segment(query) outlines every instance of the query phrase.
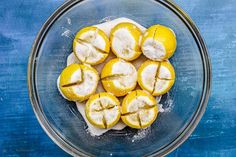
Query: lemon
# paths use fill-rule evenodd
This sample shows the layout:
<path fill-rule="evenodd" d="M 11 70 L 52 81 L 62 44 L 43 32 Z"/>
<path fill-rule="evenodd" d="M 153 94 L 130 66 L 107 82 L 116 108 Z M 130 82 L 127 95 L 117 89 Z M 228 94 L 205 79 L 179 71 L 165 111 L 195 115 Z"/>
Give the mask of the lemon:
<path fill-rule="evenodd" d="M 139 41 L 141 37 L 142 33 L 140 29 L 135 25 L 131 23 L 125 22 L 117 24 L 114 28 L 113 27 L 110 34 L 111 48 L 114 54 L 118 57 L 128 61 L 131 61 L 137 58 L 141 55 L 141 50 L 139 45 Z"/>
<path fill-rule="evenodd" d="M 139 67 L 138 72 L 138 82 L 141 88 L 148 91 L 149 92 L 153 95 L 156 96 L 162 95 L 166 93 L 170 90 L 173 85 L 175 81 L 175 72 L 173 67 L 169 61 L 156 62 L 156 61 L 147 60 Z"/>
<path fill-rule="evenodd" d="M 68 66 L 62 71 L 62 72 L 60 76 L 59 85 L 59 87 L 61 91 L 66 98 L 71 101 L 83 101 L 89 98 L 89 96 L 93 94 L 96 90 L 99 78 L 97 71 L 93 68 L 89 66 L 80 64 L 72 64 Z"/>
<path fill-rule="evenodd" d="M 165 60 L 169 58 L 173 55 L 176 48 L 177 43 L 175 33 L 169 28 L 165 26 L 159 25 L 154 25 L 147 29 L 143 36 L 141 43 L 141 48 L 144 55 L 148 58 L 155 61 L 160 61 Z"/>
<path fill-rule="evenodd" d="M 120 103 L 118 99 L 113 95 L 109 93 L 103 92 L 102 93 L 96 94 L 91 96 L 87 102 L 86 105 L 85 110 L 86 116 L 89 122 L 94 125 L 100 128 L 110 128 L 115 125 L 119 121 L 120 117 Z"/>
<path fill-rule="evenodd" d="M 113 93 L 116 96 L 122 96 L 126 95 L 129 91 L 131 91 L 136 87 L 137 81 L 137 72 L 134 66 L 130 63 L 121 59 L 117 58 L 115 58 L 106 63 L 102 70 L 101 74 L 101 78 L 103 86 L 107 92 Z"/>
<path fill-rule="evenodd" d="M 121 114 L 122 114 L 121 117 L 122 121 L 127 125 L 133 128 L 137 128 L 137 129 L 141 128 L 145 128 L 149 126 L 154 122 L 156 118 L 158 113 L 158 109 L 156 100 L 153 96 L 146 92 L 141 90 L 135 90 L 137 91 L 133 91 L 125 97 L 122 103 Z"/>
<path fill-rule="evenodd" d="M 73 51 L 76 56 L 79 60 L 80 62 L 89 64 L 94 65 L 98 64 L 104 61 L 107 57 L 110 50 L 110 44 L 109 39 L 104 32 L 96 27 L 90 26 L 92 27 L 86 27 L 82 29 L 77 33 L 73 42 Z"/>

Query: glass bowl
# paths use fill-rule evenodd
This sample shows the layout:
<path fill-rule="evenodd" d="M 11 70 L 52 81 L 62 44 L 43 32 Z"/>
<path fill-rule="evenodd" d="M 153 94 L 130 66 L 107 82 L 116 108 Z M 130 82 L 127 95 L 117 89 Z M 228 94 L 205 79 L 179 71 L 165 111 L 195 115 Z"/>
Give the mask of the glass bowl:
<path fill-rule="evenodd" d="M 34 111 L 42 127 L 55 143 L 59 145 L 65 151 L 74 156 L 161 156 L 169 153 L 183 143 L 192 132 L 201 118 L 205 110 L 209 96 L 211 81 L 211 69 L 206 47 L 200 34 L 196 27 L 188 16 L 181 9 L 171 2 L 163 0 L 145 0 L 147 1 L 127 0 L 87 0 L 83 1 L 77 0 L 72 0 L 66 2 L 58 9 L 51 16 L 43 26 L 38 35 L 33 46 L 31 54 L 29 58 L 28 73 L 28 79 L 29 93 Z M 170 60 L 174 66 L 176 71 L 176 80 L 175 84 L 168 95 L 164 95 L 161 102 L 166 112 L 160 113 L 157 119 L 146 134 L 144 138 L 139 138 L 143 135 L 136 136 L 139 131 L 127 127 L 121 131 L 110 131 L 99 137 L 90 136 L 86 131 L 86 124 L 77 110 L 75 103 L 67 101 L 60 95 L 56 85 L 57 78 L 62 70 L 66 65 L 66 58 L 72 51 L 72 44 L 73 36 L 81 27 L 92 25 L 103 22 L 110 19 L 114 19 L 119 17 L 126 17 L 136 21 L 146 27 L 156 24 L 160 24 L 165 25 L 173 29 L 177 37 L 177 49 L 174 55 Z"/>

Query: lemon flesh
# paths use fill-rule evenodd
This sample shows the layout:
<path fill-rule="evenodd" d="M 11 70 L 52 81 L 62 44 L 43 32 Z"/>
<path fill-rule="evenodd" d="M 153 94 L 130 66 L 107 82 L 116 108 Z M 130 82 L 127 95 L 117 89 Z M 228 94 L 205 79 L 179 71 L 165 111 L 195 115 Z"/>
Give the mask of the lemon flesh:
<path fill-rule="evenodd" d="M 165 26 L 159 25 L 154 25 L 147 29 L 143 36 L 141 43 L 141 48 L 144 55 L 148 58 L 155 61 L 160 61 L 165 60 L 169 58 L 173 55 L 177 45 L 175 33 L 169 28 Z"/>
<path fill-rule="evenodd" d="M 99 78 L 97 71 L 93 68 L 89 66 L 80 64 L 72 64 L 68 66 L 62 71 L 62 72 L 60 76 L 59 85 L 59 87 L 61 91 L 66 98 L 71 101 L 83 101 L 85 100 L 96 91 L 97 86 Z"/>
<path fill-rule="evenodd" d="M 115 58 L 106 63 L 102 70 L 101 74 L 101 78 L 104 89 L 108 92 L 112 93 L 116 96 L 122 96 L 126 95 L 129 91 L 131 91 L 136 87 L 137 81 L 137 72 L 135 68 L 132 64 L 121 59 Z"/>
<path fill-rule="evenodd" d="M 111 48 L 114 54 L 118 57 L 128 61 L 131 61 L 137 58 L 141 55 L 141 50 L 139 45 L 139 41 L 141 37 L 142 33 L 140 29 L 135 25 L 131 23 L 126 22 L 116 25 L 111 31 L 110 38 L 111 44 Z"/>
<path fill-rule="evenodd" d="M 73 42 L 73 51 L 80 62 L 89 64 L 94 65 L 98 64 L 104 61 L 108 55 L 108 54 L 110 50 L 110 43 L 108 38 L 105 33 L 101 30 L 95 27 L 91 26 L 92 27 L 86 27 L 82 29 L 77 33 Z"/>
<path fill-rule="evenodd" d="M 147 60 L 142 64 L 138 70 L 138 82 L 141 88 L 148 91 L 149 92 L 154 96 L 157 96 L 162 95 L 166 93 L 170 90 L 173 85 L 175 81 L 175 72 L 173 67 L 169 61 L 155 62 L 156 61 Z"/>
<path fill-rule="evenodd" d="M 107 36 L 110 36 L 111 29 L 115 27 L 118 24 L 126 22 L 127 23 L 132 23 L 138 27 L 141 31 L 142 33 L 146 31 L 146 28 L 141 25 L 138 23 L 130 19 L 124 17 L 118 18 L 110 21 L 109 17 L 107 20 L 106 18 L 103 20 L 108 21 L 100 24 L 94 25 L 98 28 L 102 30 L 106 33 Z"/>
<path fill-rule="evenodd" d="M 129 126 L 136 129 L 145 128 L 151 125 L 155 120 L 157 116 L 158 112 L 157 104 L 156 100 L 153 96 L 146 92 L 141 90 L 135 90 L 137 91 L 133 91 L 125 97 L 122 104 L 121 113 L 121 118 L 124 123 Z"/>
<path fill-rule="evenodd" d="M 96 94 L 90 97 L 86 104 L 85 110 L 86 116 L 90 123 L 100 128 L 110 128 L 117 124 L 120 118 L 120 103 L 118 99 L 113 95 L 109 93 L 103 92 L 102 93 Z"/>

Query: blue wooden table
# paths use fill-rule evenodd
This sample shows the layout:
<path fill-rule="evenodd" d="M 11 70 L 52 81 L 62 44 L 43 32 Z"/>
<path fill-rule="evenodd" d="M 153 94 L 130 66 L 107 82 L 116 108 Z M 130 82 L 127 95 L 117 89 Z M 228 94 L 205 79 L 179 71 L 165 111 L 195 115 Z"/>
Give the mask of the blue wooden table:
<path fill-rule="evenodd" d="M 27 87 L 27 68 L 28 58 L 32 44 L 41 26 L 54 10 L 64 2 L 63 0 L 1 0 L 0 3 L 0 156 L 58 156 L 69 156 L 64 152 L 55 144 L 50 139 L 44 132 L 37 121 L 30 104 Z M 213 84 L 211 97 L 206 112 L 195 131 L 187 141 L 168 156 L 187 156 L 191 157 L 200 156 L 219 156 L 230 157 L 236 156 L 236 54 L 236 0 L 193 0 L 189 1 L 183 0 L 174 1 L 187 12 L 195 22 L 205 40 L 209 50 L 209 54 L 211 58 L 213 73 Z"/>

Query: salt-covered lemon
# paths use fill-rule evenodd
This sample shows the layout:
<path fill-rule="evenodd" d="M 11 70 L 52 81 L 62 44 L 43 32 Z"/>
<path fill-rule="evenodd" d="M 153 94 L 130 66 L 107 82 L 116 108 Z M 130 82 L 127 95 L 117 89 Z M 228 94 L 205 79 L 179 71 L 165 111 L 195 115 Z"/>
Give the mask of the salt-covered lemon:
<path fill-rule="evenodd" d="M 137 129 L 141 128 L 145 128 L 149 126 L 154 122 L 156 118 L 158 113 L 158 109 L 156 100 L 153 96 L 146 92 L 141 90 L 135 90 L 137 91 L 133 91 L 125 97 L 122 103 L 121 114 L 122 114 L 121 117 L 122 121 L 127 125 L 133 128 L 137 128 Z"/>
<path fill-rule="evenodd" d="M 120 103 L 118 99 L 113 95 L 109 93 L 103 92 L 102 93 L 96 94 L 91 96 L 87 102 L 86 104 L 85 111 L 86 116 L 89 122 L 94 125 L 100 128 L 109 128 L 113 126 L 119 121 L 120 117 Z"/>
<path fill-rule="evenodd" d="M 73 101 L 83 101 L 89 98 L 89 96 L 93 94 L 96 90 L 99 78 L 97 71 L 93 68 L 89 66 L 80 64 L 72 64 L 68 66 L 62 71 L 62 72 L 60 76 L 59 83 L 59 87 L 62 93 L 68 100 Z"/>
<path fill-rule="evenodd" d="M 117 24 L 111 31 L 110 35 L 111 47 L 112 50 L 114 54 L 118 57 L 128 61 L 131 61 L 137 58 L 141 55 L 141 50 L 139 45 L 139 41 L 141 37 L 142 33 L 138 27 L 131 23 L 125 22 L 123 23 Z"/>
<path fill-rule="evenodd" d="M 130 63 L 121 59 L 117 58 L 115 58 L 106 63 L 102 70 L 101 74 L 101 78 L 103 86 L 107 92 L 113 93 L 116 96 L 123 96 L 127 94 L 127 93 L 135 88 L 137 83 L 137 72 L 134 66 Z"/>
<path fill-rule="evenodd" d="M 148 58 L 155 61 L 160 61 L 165 60 L 169 58 L 173 55 L 177 45 L 176 38 L 174 31 L 169 28 L 165 26 L 159 25 L 154 25 L 147 29 L 143 36 L 141 43 L 141 48 L 144 55 Z"/>
<path fill-rule="evenodd" d="M 94 65 L 98 64 L 104 61 L 108 55 L 108 54 L 110 50 L 110 44 L 109 39 L 104 32 L 96 27 L 90 26 L 92 27 L 86 27 L 82 29 L 77 33 L 73 42 L 73 51 L 77 58 L 83 63 Z"/>
<path fill-rule="evenodd" d="M 175 81 L 175 72 L 173 67 L 169 61 L 156 62 L 156 61 L 147 60 L 139 67 L 138 72 L 138 82 L 141 88 L 148 91 L 149 92 L 153 95 L 156 96 L 161 95 L 166 93 L 170 90 L 173 85 Z"/>

